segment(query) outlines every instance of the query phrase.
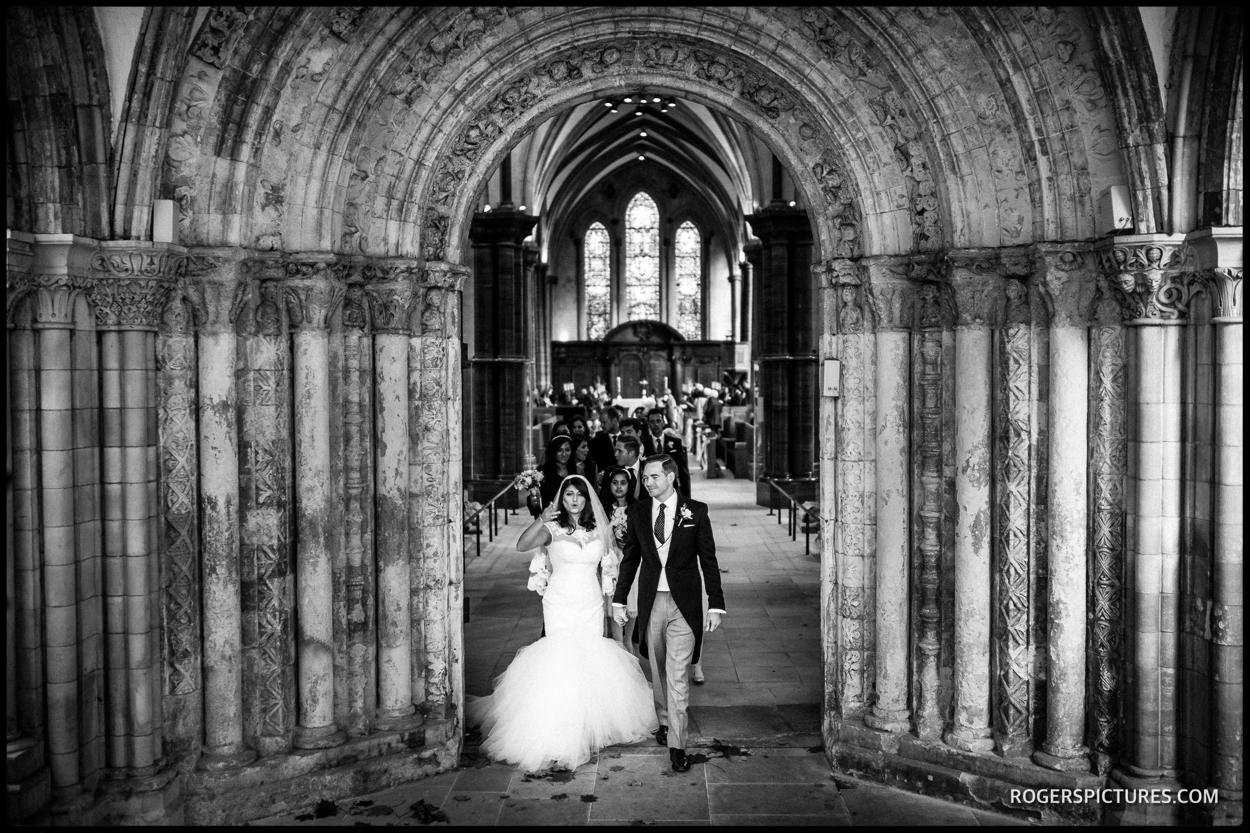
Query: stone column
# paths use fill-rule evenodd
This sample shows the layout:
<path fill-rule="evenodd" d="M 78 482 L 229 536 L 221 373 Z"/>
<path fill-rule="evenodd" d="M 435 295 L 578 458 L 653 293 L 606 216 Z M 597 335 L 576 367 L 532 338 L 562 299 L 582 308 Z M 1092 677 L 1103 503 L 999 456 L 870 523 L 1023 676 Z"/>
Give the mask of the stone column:
<path fill-rule="evenodd" d="M 344 297 L 344 285 L 325 263 L 293 261 L 288 263 L 284 292 L 294 336 L 294 405 L 297 542 L 296 560 L 299 662 L 299 715 L 295 733 L 295 747 L 307 749 L 332 747 L 345 741 L 345 733 L 336 725 L 334 713 L 334 661 L 332 541 L 334 537 L 328 523 L 332 491 L 330 480 L 330 429 L 329 322 Z"/>
<path fill-rule="evenodd" d="M 1112 774 L 1124 786 L 1167 789 L 1179 787 L 1176 741 L 1179 605 L 1179 565 L 1181 494 L 1181 332 L 1189 307 L 1181 238 L 1162 235 L 1137 235 L 1116 238 L 1099 248 L 1104 268 L 1123 297 L 1126 322 L 1132 330 L 1134 368 L 1127 405 L 1131 411 L 1128 478 L 1131 496 L 1128 511 L 1128 542 L 1129 583 L 1134 617 L 1129 627 L 1130 663 L 1133 690 L 1124 765 Z M 1155 805 L 1132 805 L 1127 813 L 1147 819 L 1175 819 L 1177 810 Z"/>
<path fill-rule="evenodd" d="M 954 712 L 952 724 L 943 737 L 947 744 L 966 751 L 987 751 L 993 748 L 989 718 L 991 577 L 990 560 L 992 537 L 990 500 L 991 476 L 991 331 L 997 312 L 999 288 L 994 250 L 964 250 L 947 255 L 956 307 L 955 348 L 955 442 L 956 466 L 955 601 Z"/>
<path fill-rule="evenodd" d="M 1219 789 L 1219 802 L 1206 810 L 1216 825 L 1240 823 L 1244 814 L 1244 576 L 1243 557 L 1244 375 L 1242 287 L 1243 274 L 1241 229 L 1212 229 L 1190 236 L 1191 244 L 1199 255 L 1200 277 L 1210 298 L 1215 346 L 1215 391 L 1213 507 L 1211 643 L 1210 647 L 1212 760 L 1211 785 Z"/>
<path fill-rule="evenodd" d="M 414 299 L 413 337 L 410 342 L 410 401 L 417 409 L 410 419 L 410 544 L 414 609 L 414 642 L 422 651 L 422 661 L 414 664 L 414 696 L 420 695 L 426 717 L 426 743 L 449 733 L 454 722 L 463 725 L 463 663 L 462 628 L 458 627 L 463 609 L 462 482 L 460 472 L 459 445 L 452 429 L 460 424 L 459 291 L 468 272 L 459 266 L 438 262 L 426 264 L 421 279 L 419 300 Z"/>
<path fill-rule="evenodd" d="M 421 717 L 415 710 L 412 683 L 412 615 L 407 506 L 409 442 L 408 360 L 409 317 L 418 270 L 415 264 L 368 265 L 364 270 L 373 326 L 375 397 L 376 540 L 379 645 L 377 726 L 383 730 L 400 731 L 419 726 Z"/>
<path fill-rule="evenodd" d="M 243 742 L 242 617 L 240 582 L 239 467 L 236 376 L 237 369 L 236 322 L 251 289 L 248 280 L 240 275 L 240 262 L 225 255 L 217 260 L 214 269 L 204 269 L 187 288 L 196 302 L 198 333 L 200 516 L 202 574 L 205 710 L 202 767 L 213 770 L 228 769 L 252 762 L 256 753 Z"/>
<path fill-rule="evenodd" d="M 827 699 L 841 716 L 862 715 L 868 708 L 872 684 L 874 615 L 872 542 L 875 538 L 875 504 L 871 496 L 875 490 L 874 446 L 875 406 L 872 386 L 875 352 L 860 268 L 850 259 L 835 259 L 813 269 L 824 272 L 826 331 L 836 333 L 834 346 L 841 364 L 841 396 L 831 401 L 835 428 L 825 434 L 833 436 L 832 473 L 821 467 L 822 482 L 833 488 L 822 489 L 822 516 L 831 522 L 833 541 L 824 586 L 830 588 L 828 622 L 836 651 L 826 672 Z M 832 409 L 824 407 L 826 418 Z"/>
<path fill-rule="evenodd" d="M 38 368 L 39 507 L 41 511 L 43 636 L 45 672 L 46 743 L 51 771 L 52 793 L 58 815 L 71 819 L 82 800 L 80 759 L 78 566 L 76 556 L 73 406 L 73 348 L 75 309 L 85 287 L 87 242 L 70 235 L 36 234 L 34 266 L 34 323 Z"/>
<path fill-rule="evenodd" d="M 532 276 L 525 267 L 527 258 L 524 241 L 533 229 L 538 217 L 508 209 L 475 215 L 472 225 L 474 310 L 471 380 L 472 410 L 470 477 L 475 481 L 489 481 L 489 494 L 496 492 L 501 481 L 511 479 L 535 453 L 531 441 L 535 300 L 531 291 Z"/>
<path fill-rule="evenodd" d="M 1050 446 L 1048 480 L 1048 599 L 1046 732 L 1041 749 L 1033 753 L 1034 762 L 1055 770 L 1086 771 L 1091 767 L 1085 743 L 1086 593 L 1073 590 L 1085 586 L 1087 575 L 1088 481 L 1088 327 L 1098 275 L 1087 245 L 1037 244 L 1037 276 L 1050 316 L 1049 350 L 1050 392 L 1048 423 L 1053 440 Z"/>
<path fill-rule="evenodd" d="M 151 504 L 158 487 L 155 422 L 156 392 L 149 384 L 155 369 L 155 333 L 182 262 L 181 250 L 116 241 L 102 243 L 92 263 L 93 279 L 90 291 L 101 345 L 102 415 L 104 440 L 106 604 L 110 612 L 108 653 L 110 717 L 108 766 L 113 777 L 152 775 L 163 762 L 159 620 L 158 521 Z"/>
<path fill-rule="evenodd" d="M 909 618 L 910 498 L 910 329 L 913 319 L 913 288 L 907 280 L 907 261 L 902 258 L 873 258 L 867 265 L 870 299 L 875 318 L 876 478 L 876 659 L 875 702 L 864 723 L 878 730 L 903 733 L 910 729 Z"/>
<path fill-rule="evenodd" d="M 11 441 L 10 524 L 10 546 L 5 556 L 8 571 L 9 629 L 6 638 L 12 652 L 6 671 L 8 724 L 6 736 L 6 808 L 13 818 L 29 818 L 46 804 L 50 778 L 42 739 L 46 733 L 45 670 L 43 636 L 44 591 L 42 587 L 39 461 L 38 360 L 37 337 L 32 325 L 36 313 L 37 293 L 30 271 L 34 257 L 34 236 L 9 230 L 7 241 L 6 301 L 8 330 L 8 421 Z"/>
<path fill-rule="evenodd" d="M 163 677 L 161 708 L 166 750 L 171 759 L 194 759 L 202 746 L 204 721 L 201 616 L 201 591 L 198 522 L 198 463 L 196 383 L 197 367 L 194 326 L 194 305 L 186 288 L 187 275 L 198 275 L 199 257 L 186 258 L 182 277 L 164 312 L 156 343 L 158 402 L 156 425 L 158 440 L 160 543 L 162 607 L 161 618 Z"/>
<path fill-rule="evenodd" d="M 810 477 L 816 456 L 816 420 L 818 413 L 815 358 L 817 346 L 815 295 L 811 279 L 812 231 L 805 211 L 782 205 L 771 206 L 746 218 L 760 242 L 760 268 L 752 275 L 757 288 L 754 331 L 758 337 L 752 344 L 753 355 L 760 367 L 760 377 L 754 381 L 762 396 L 763 414 L 757 413 L 757 431 L 763 430 L 763 473 L 783 481 Z M 803 481 L 786 486 L 799 499 L 812 499 L 814 489 Z M 766 484 L 758 484 L 757 501 L 762 505 L 771 505 L 772 491 Z"/>
<path fill-rule="evenodd" d="M 742 339 L 742 332 L 740 326 L 741 311 L 740 313 L 742 278 L 737 274 L 731 271 L 727 276 L 730 288 L 731 326 L 730 333 L 732 341 L 738 344 Z M 703 309 L 707 310 L 707 304 Z"/>

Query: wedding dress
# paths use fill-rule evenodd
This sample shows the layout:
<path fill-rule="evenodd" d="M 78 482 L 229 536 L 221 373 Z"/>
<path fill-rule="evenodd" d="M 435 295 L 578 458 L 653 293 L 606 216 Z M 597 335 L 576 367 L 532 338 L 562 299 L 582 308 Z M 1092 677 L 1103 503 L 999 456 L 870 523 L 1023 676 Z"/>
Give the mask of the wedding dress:
<path fill-rule="evenodd" d="M 509 667 L 496 679 L 493 694 L 468 700 L 469 725 L 480 725 L 483 737 L 482 750 L 488 757 L 517 764 L 529 772 L 558 767 L 573 769 L 589 760 L 602 747 L 645 739 L 657 726 L 652 691 L 637 659 L 604 633 L 604 591 L 597 571 L 605 555 L 603 538 L 582 528 L 570 533 L 551 521 L 547 524 L 552 539 L 547 548 L 551 572 L 542 601 L 546 636 L 519 650 Z M 609 554 L 608 563 L 615 563 L 614 554 Z M 607 583 L 614 583 L 614 572 Z"/>

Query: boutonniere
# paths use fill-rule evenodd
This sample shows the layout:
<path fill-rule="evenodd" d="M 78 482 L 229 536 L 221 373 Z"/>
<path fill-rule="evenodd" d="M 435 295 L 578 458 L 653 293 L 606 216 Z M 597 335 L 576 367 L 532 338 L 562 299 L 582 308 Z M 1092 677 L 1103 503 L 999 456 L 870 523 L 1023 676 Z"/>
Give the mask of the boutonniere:
<path fill-rule="evenodd" d="M 679 510 L 679 515 L 683 520 L 688 521 L 693 521 L 693 515 L 688 506 L 683 505 Z"/>

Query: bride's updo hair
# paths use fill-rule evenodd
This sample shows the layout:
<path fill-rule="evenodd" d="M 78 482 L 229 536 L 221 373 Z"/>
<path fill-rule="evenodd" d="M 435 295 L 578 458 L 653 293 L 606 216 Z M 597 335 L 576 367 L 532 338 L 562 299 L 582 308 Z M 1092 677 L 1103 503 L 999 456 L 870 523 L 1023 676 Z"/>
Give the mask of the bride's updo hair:
<path fill-rule="evenodd" d="M 570 476 L 563 481 L 559 488 L 557 499 L 558 513 L 556 519 L 558 524 L 564 529 L 576 529 L 580 527 L 587 529 L 594 529 L 596 525 L 589 489 L 584 478 Z M 584 498 L 583 508 L 578 519 L 571 518 L 564 504 L 563 495 L 569 487 L 575 488 Z"/>

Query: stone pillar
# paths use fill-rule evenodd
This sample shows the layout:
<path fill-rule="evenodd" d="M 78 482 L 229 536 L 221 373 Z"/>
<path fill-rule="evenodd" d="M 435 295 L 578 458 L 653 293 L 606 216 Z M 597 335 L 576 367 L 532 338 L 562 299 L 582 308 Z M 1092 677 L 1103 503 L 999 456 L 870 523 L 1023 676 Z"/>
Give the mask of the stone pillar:
<path fill-rule="evenodd" d="M 760 377 L 754 381 L 763 399 L 763 414 L 757 414 L 757 429 L 764 432 L 762 468 L 765 474 L 781 480 L 811 477 L 816 455 L 818 400 L 816 381 L 817 312 L 811 277 L 812 231 L 805 211 L 784 206 L 771 206 L 745 218 L 761 242 L 759 270 L 753 276 L 757 288 L 754 332 L 758 337 L 751 347 L 760 367 Z M 769 505 L 771 489 L 761 483 L 756 496 L 761 505 Z M 797 484 L 789 487 L 801 499 L 814 497 L 811 488 Z"/>
<path fill-rule="evenodd" d="M 730 332 L 731 340 L 738 344 L 742 339 L 742 331 L 740 327 L 741 311 L 741 299 L 742 279 L 738 274 L 731 272 L 726 276 L 730 286 L 731 327 Z M 706 303 L 703 309 L 707 309 Z"/>
<path fill-rule="evenodd" d="M 1038 383 L 1037 351 L 1028 277 L 1034 272 L 1032 252 L 999 249 L 1003 275 L 1004 314 L 994 356 L 996 395 L 995 501 L 996 521 L 993 591 L 993 734 L 996 752 L 1005 757 L 1026 757 L 1033 752 L 1034 672 L 1034 621 L 1041 606 L 1035 596 L 1036 566 L 1033 553 L 1035 503 L 1043 502 L 1034 486 L 1042 452 L 1038 441 L 1039 425 L 1035 408 Z"/>
<path fill-rule="evenodd" d="M 366 291 L 369 298 L 373 328 L 375 387 L 376 550 L 378 583 L 378 701 L 377 724 L 383 730 L 399 731 L 419 726 L 421 717 L 415 710 L 412 682 L 412 611 L 407 510 L 409 441 L 408 394 L 409 366 L 409 317 L 418 270 L 415 264 L 388 264 L 366 266 Z"/>
<path fill-rule="evenodd" d="M 1199 276 L 1210 298 L 1215 352 L 1214 471 L 1212 481 L 1212 542 L 1210 644 L 1211 691 L 1210 696 L 1212 756 L 1211 785 L 1219 790 L 1219 802 L 1207 808 L 1207 814 L 1216 825 L 1239 824 L 1244 820 L 1244 579 L 1243 555 L 1244 515 L 1243 479 L 1244 359 L 1242 292 L 1242 229 L 1211 228 L 1190 235 L 1188 239 L 1198 256 Z"/>
<path fill-rule="evenodd" d="M 299 715 L 295 733 L 295 746 L 304 749 L 332 747 L 345 741 L 345 733 L 336 725 L 334 713 L 334 661 L 332 533 L 327 520 L 330 515 L 332 488 L 330 481 L 331 436 L 330 431 L 329 325 L 343 298 L 344 285 L 325 263 L 294 261 L 288 263 L 284 292 L 294 336 L 294 405 L 297 543 L 296 559 L 299 663 Z"/>
<path fill-rule="evenodd" d="M 471 377 L 472 410 L 470 479 L 492 482 L 491 494 L 498 490 L 496 482 L 511 479 L 536 452 L 531 445 L 535 302 L 531 289 L 532 277 L 526 269 L 525 238 L 530 235 L 538 218 L 512 209 L 477 214 L 472 222 L 474 314 Z"/>
<path fill-rule="evenodd" d="M 1112 774 L 1125 787 L 1172 789 L 1178 788 L 1177 716 L 1180 515 L 1181 509 L 1181 332 L 1189 310 L 1181 238 L 1162 235 L 1135 235 L 1116 238 L 1099 248 L 1105 270 L 1124 298 L 1126 323 L 1131 327 L 1134 365 L 1127 407 L 1131 410 L 1128 479 L 1130 487 L 1128 558 L 1133 617 L 1128 638 L 1131 647 L 1129 664 L 1133 690 L 1124 765 Z M 1130 805 L 1124 820 L 1175 820 L 1178 811 L 1171 805 Z"/>
<path fill-rule="evenodd" d="M 996 254 L 993 250 L 964 250 L 947 255 L 957 314 L 955 333 L 956 502 L 954 644 L 954 712 L 952 724 L 944 736 L 945 743 L 966 751 L 986 751 L 993 748 L 989 717 L 991 576 L 990 572 L 992 536 L 990 500 L 991 474 L 991 346 L 999 293 Z"/>
<path fill-rule="evenodd" d="M 871 713 L 865 715 L 865 724 L 879 730 L 904 733 L 910 729 L 909 634 L 910 482 L 910 329 L 913 319 L 913 288 L 907 279 L 907 262 L 904 258 L 882 257 L 866 263 L 871 303 L 876 324 L 875 340 L 876 352 L 875 398 L 876 402 L 875 498 L 876 510 L 876 663 L 875 698 Z"/>
<path fill-rule="evenodd" d="M 73 405 L 73 349 L 75 310 L 86 284 L 88 250 L 85 241 L 70 235 L 37 234 L 34 256 L 34 320 L 38 391 L 39 503 L 41 515 L 43 614 L 42 638 L 45 668 L 46 743 L 50 767 L 53 802 L 58 816 L 72 821 L 86 796 L 81 792 L 80 741 L 78 568 L 76 554 Z"/>
<path fill-rule="evenodd" d="M 1050 316 L 1049 352 L 1050 394 L 1048 421 L 1051 437 L 1048 479 L 1048 601 L 1046 731 L 1041 749 L 1033 754 L 1034 762 L 1055 770 L 1086 771 L 1091 767 L 1085 743 L 1086 593 L 1073 591 L 1084 586 L 1087 578 L 1088 434 L 1088 324 L 1098 277 L 1087 245 L 1037 244 L 1037 276 Z"/>
<path fill-rule="evenodd" d="M 202 569 L 205 719 L 202 767 L 213 770 L 235 768 L 251 762 L 256 753 L 243 742 L 242 623 L 240 582 L 239 471 L 236 382 L 236 322 L 251 289 L 249 281 L 240 275 L 239 260 L 222 256 L 215 269 L 202 271 L 188 288 L 196 302 L 198 336 L 200 519 Z"/>
<path fill-rule="evenodd" d="M 198 461 L 196 383 L 197 372 L 194 303 L 186 287 L 187 277 L 197 278 L 202 258 L 186 258 L 182 277 L 165 310 L 156 340 L 156 365 L 159 408 L 156 423 L 158 440 L 160 547 L 162 565 L 161 656 L 163 660 L 162 713 L 166 750 L 171 760 L 193 760 L 202 746 L 204 718 L 202 678 L 201 589 L 199 550 Z"/>
<path fill-rule="evenodd" d="M 1105 280 L 1100 283 L 1094 304 L 1095 323 L 1090 332 L 1090 450 L 1091 576 L 1090 664 L 1087 679 L 1091 681 L 1091 721 L 1090 745 L 1095 768 L 1099 775 L 1107 775 L 1121 750 L 1123 724 L 1125 596 L 1125 477 L 1127 465 L 1125 397 L 1126 371 L 1125 331 L 1117 292 Z"/>
<path fill-rule="evenodd" d="M 119 241 L 102 243 L 93 260 L 93 279 L 90 292 L 100 338 L 105 506 L 104 534 L 108 620 L 109 717 L 108 762 L 111 777 L 151 776 L 163 765 L 161 658 L 159 606 L 158 519 L 152 503 L 157 491 L 156 392 L 153 388 L 156 355 L 155 334 L 183 259 L 180 250 Z"/>
<path fill-rule="evenodd" d="M 874 615 L 872 542 L 875 538 L 875 480 L 874 455 L 875 401 L 872 387 L 875 351 L 860 268 L 850 259 L 836 259 L 812 270 L 823 275 L 826 332 L 837 334 L 834 343 L 825 347 L 826 357 L 833 348 L 840 361 L 841 395 L 835 401 L 822 396 L 824 417 L 833 419 L 833 453 L 824 452 L 831 465 L 822 466 L 822 516 L 832 522 L 832 547 L 823 584 L 833 592 L 824 600 L 829 608 L 827 617 L 836 653 L 826 671 L 826 701 L 842 716 L 862 715 L 869 706 L 873 676 Z"/>
<path fill-rule="evenodd" d="M 427 264 L 421 278 L 419 300 L 414 299 L 413 337 L 410 342 L 410 399 L 417 411 L 410 416 L 410 543 L 414 605 L 414 630 L 419 627 L 419 638 L 413 641 L 422 650 L 422 661 L 413 665 L 420 684 L 414 683 L 414 696 L 420 695 L 427 720 L 426 740 L 450 730 L 449 724 L 436 722 L 452 720 L 463 726 L 463 663 L 462 628 L 458 627 L 463 609 L 462 485 L 458 444 L 453 429 L 460 425 L 459 292 L 467 273 L 462 267 L 440 262 Z"/>
<path fill-rule="evenodd" d="M 5 637 L 12 653 L 6 668 L 8 726 L 6 734 L 6 809 L 12 818 L 27 819 L 48 803 L 50 783 L 44 740 L 46 729 L 44 638 L 43 633 L 44 590 L 42 585 L 39 463 L 38 356 L 36 331 L 31 328 L 37 311 L 37 283 L 29 276 L 34 258 L 34 236 L 9 230 L 7 240 L 6 306 L 8 329 L 8 417 L 11 467 L 9 525 L 11 541 L 6 556 L 9 630 Z"/>
<path fill-rule="evenodd" d="M 948 408 L 950 386 L 947 334 L 954 323 L 953 301 L 949 285 L 928 280 L 916 287 L 915 305 L 916 335 L 913 357 L 912 399 L 916 413 L 913 422 L 913 488 L 917 505 L 914 515 L 913 540 L 915 548 L 911 608 L 913 627 L 912 711 L 917 737 L 928 740 L 940 739 L 943 727 L 943 676 L 938 666 L 942 641 L 941 563 L 950 557 L 944 527 L 944 497 L 949 490 L 944 473 L 944 411 Z M 913 276 L 933 271 L 922 261 L 912 263 Z"/>

